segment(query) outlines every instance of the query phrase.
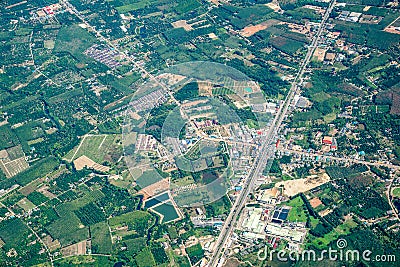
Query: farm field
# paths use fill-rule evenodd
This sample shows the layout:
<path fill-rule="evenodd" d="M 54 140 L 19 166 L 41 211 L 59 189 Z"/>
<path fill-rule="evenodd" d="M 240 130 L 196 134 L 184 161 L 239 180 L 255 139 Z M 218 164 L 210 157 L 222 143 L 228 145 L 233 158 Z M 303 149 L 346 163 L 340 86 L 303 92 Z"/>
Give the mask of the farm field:
<path fill-rule="evenodd" d="M 117 138 L 119 138 L 119 135 L 88 135 L 83 137 L 79 145 L 65 155 L 64 158 L 68 160 L 68 161 L 72 161 L 82 156 L 86 156 L 97 163 L 101 164 L 106 158 L 108 153 L 112 153 L 112 152 L 118 144 L 116 144 Z"/>
<path fill-rule="evenodd" d="M 15 176 L 10 179 L 14 180 L 17 183 L 23 186 L 28 184 L 33 181 L 39 178 L 43 177 L 54 170 L 58 167 L 58 160 L 54 157 L 47 157 L 49 158 L 42 159 L 38 161 L 31 165 L 31 167 L 19 173 Z"/>
<path fill-rule="evenodd" d="M 151 219 L 151 215 L 147 212 L 143 211 L 134 211 L 132 212 L 126 213 L 122 215 L 110 218 L 109 223 L 110 227 L 115 228 L 132 223 L 135 224 L 135 223 L 139 223 L 142 221 L 148 221 Z"/>
<path fill-rule="evenodd" d="M 150 249 L 147 247 L 146 246 L 135 258 L 135 260 L 138 266 L 140 267 L 155 266 L 156 264 L 153 254 L 152 254 Z"/>
<path fill-rule="evenodd" d="M 20 219 L 13 219 L 11 220 L 5 221 L 0 223 L 0 237 L 5 243 L 11 245 L 20 242 L 29 231 L 29 230 L 25 225 Z"/>
<path fill-rule="evenodd" d="M 156 183 L 162 180 L 162 178 L 156 171 L 152 170 L 145 170 L 140 177 L 136 179 L 137 184 L 139 184 L 141 188 L 144 188 L 148 186 Z"/>
<path fill-rule="evenodd" d="M 88 228 L 81 224 L 80 220 L 74 213 L 70 212 L 69 214 L 66 214 L 52 223 L 46 227 L 47 230 L 54 239 L 58 239 L 63 247 L 70 244 L 85 240 L 89 238 L 89 233 Z"/>
<path fill-rule="evenodd" d="M 84 61 L 93 61 L 87 57 L 83 55 L 83 52 L 93 44 L 96 42 L 96 39 L 84 29 L 77 25 L 72 25 L 70 26 L 62 27 L 59 32 L 56 40 L 54 50 L 60 52 L 68 52 L 80 59 Z"/>
<path fill-rule="evenodd" d="M 91 239 L 92 243 L 92 249 L 93 253 L 100 254 L 107 254 L 111 253 L 112 249 L 111 235 L 110 234 L 107 222 L 104 221 L 90 226 Z"/>

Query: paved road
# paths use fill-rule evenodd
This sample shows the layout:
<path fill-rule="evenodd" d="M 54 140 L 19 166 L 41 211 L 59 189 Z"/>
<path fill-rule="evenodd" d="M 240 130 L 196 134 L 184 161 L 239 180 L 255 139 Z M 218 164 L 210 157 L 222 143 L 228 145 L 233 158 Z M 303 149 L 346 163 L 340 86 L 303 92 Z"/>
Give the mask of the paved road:
<path fill-rule="evenodd" d="M 265 139 L 261 147 L 261 150 L 252 167 L 247 178 L 240 195 L 237 198 L 233 205 L 230 213 L 227 218 L 216 243 L 214 252 L 211 257 L 208 263 L 208 267 L 222 266 L 224 259 L 224 253 L 231 238 L 234 228 L 235 223 L 240 214 L 249 194 L 252 190 L 255 182 L 266 165 L 268 158 L 272 157 L 275 151 L 274 142 L 281 127 L 283 121 L 286 116 L 290 106 L 297 91 L 297 83 L 300 82 L 307 66 L 312 57 L 320 36 L 323 30 L 335 3 L 335 0 L 331 0 L 330 5 L 323 17 L 319 28 L 312 41 L 308 49 L 309 49 L 304 60 L 286 97 L 283 104 L 272 122 Z"/>

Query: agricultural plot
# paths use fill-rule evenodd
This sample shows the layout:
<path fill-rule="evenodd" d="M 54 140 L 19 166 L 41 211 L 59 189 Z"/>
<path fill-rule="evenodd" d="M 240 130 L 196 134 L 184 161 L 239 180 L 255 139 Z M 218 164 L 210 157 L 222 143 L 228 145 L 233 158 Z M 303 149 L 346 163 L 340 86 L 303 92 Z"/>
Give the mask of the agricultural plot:
<path fill-rule="evenodd" d="M 81 60 L 83 59 L 86 61 L 90 60 L 89 58 L 84 56 L 83 52 L 88 48 L 95 43 L 96 39 L 84 29 L 75 24 L 70 26 L 66 26 L 61 28 L 58 34 L 55 44 L 54 50 L 57 52 L 68 52 L 76 58 Z"/>
<path fill-rule="evenodd" d="M 107 254 L 111 253 L 112 249 L 111 234 L 110 236 L 109 228 L 107 222 L 100 222 L 90 226 L 91 239 L 92 251 L 93 253 L 102 254 Z"/>
<path fill-rule="evenodd" d="M 152 170 L 147 170 L 143 172 L 143 174 L 135 181 L 143 188 L 144 188 L 151 185 L 161 181 L 162 179 L 158 173 L 156 171 Z"/>
<path fill-rule="evenodd" d="M 54 264 L 54 266 L 61 267 L 66 267 L 75 265 L 82 266 L 113 266 L 115 262 L 109 259 L 109 257 L 102 256 L 98 255 L 86 255 L 84 256 L 72 256 L 70 257 L 57 259 L 57 260 Z"/>
<path fill-rule="evenodd" d="M 99 190 L 93 190 L 85 193 L 83 197 L 78 198 L 60 205 L 56 206 L 56 212 L 60 217 L 46 227 L 47 231 L 51 234 L 54 239 L 58 239 L 63 247 L 67 245 L 87 239 L 89 235 L 88 227 L 83 224 L 89 225 L 105 219 L 103 214 L 99 208 L 97 208 L 97 213 L 87 213 L 91 206 L 89 204 L 104 197 L 104 194 Z"/>
<path fill-rule="evenodd" d="M 114 150 L 120 145 L 115 142 L 119 135 L 85 135 L 79 145 L 65 155 L 64 158 L 68 160 L 68 161 L 72 161 L 82 156 L 86 156 L 97 163 L 101 164 L 106 158 L 109 153 L 113 153 Z"/>
<path fill-rule="evenodd" d="M 47 174 L 51 172 L 57 168 L 59 164 L 56 158 L 51 156 L 50 157 L 43 159 L 40 160 L 36 162 L 29 168 L 18 174 L 12 178 L 15 182 L 23 186 L 28 184 L 38 178 L 44 177 Z"/>
<path fill-rule="evenodd" d="M 135 254 L 141 251 L 146 245 L 146 237 L 137 237 L 139 238 L 127 239 L 123 241 L 127 249 L 130 253 Z"/>
<path fill-rule="evenodd" d="M 22 150 L 21 145 L 20 145 L 9 148 L 1 150 L 0 153 L 0 167 L 3 172 L 7 178 L 8 178 L 12 177 L 25 170 L 30 167 L 28 166 L 30 165 L 26 162 L 24 153 Z"/>
<path fill-rule="evenodd" d="M 186 251 L 189 257 L 192 264 L 194 264 L 201 260 L 204 255 L 204 251 L 201 246 L 200 244 L 196 244 L 196 245 L 186 248 Z"/>
<path fill-rule="evenodd" d="M 88 228 L 82 225 L 78 217 L 72 212 L 68 213 L 70 214 L 66 214 L 52 223 L 46 227 L 46 229 L 54 239 L 58 239 L 63 247 L 64 246 L 84 240 L 85 240 L 89 237 L 89 233 Z"/>
<path fill-rule="evenodd" d="M 106 218 L 102 211 L 97 205 L 93 203 L 89 203 L 75 211 L 74 212 L 80 220 L 85 226 L 90 225 L 98 223 L 102 221 L 106 220 Z"/>
<path fill-rule="evenodd" d="M 25 225 L 20 219 L 15 218 L 13 219 L 5 220 L 0 223 L 0 238 L 7 244 L 16 244 L 20 242 L 29 231 L 29 230 Z"/>
<path fill-rule="evenodd" d="M 151 1 L 149 0 L 124 0 L 120 1 L 112 0 L 108 0 L 108 3 L 109 1 L 111 5 L 115 6 L 115 9 L 120 13 L 127 13 L 133 11 L 134 11 L 148 7 L 151 3 Z"/>
<path fill-rule="evenodd" d="M 49 200 L 50 199 L 41 193 L 36 191 L 35 191 L 31 193 L 27 196 L 27 199 L 32 202 L 35 206 L 37 206 Z"/>
<path fill-rule="evenodd" d="M 156 264 L 155 260 L 152 254 L 150 249 L 147 247 L 146 246 L 135 258 L 135 260 L 138 266 L 141 267 L 155 266 Z"/>
<path fill-rule="evenodd" d="M 76 199 L 69 202 L 64 203 L 56 207 L 57 213 L 61 215 L 62 216 L 67 214 L 70 212 L 75 211 L 89 204 L 89 203 L 97 201 L 105 197 L 105 195 L 99 190 L 95 190 L 87 192 L 83 197 L 81 197 Z"/>
<path fill-rule="evenodd" d="M 280 36 L 276 36 L 278 37 L 271 38 L 269 42 L 272 46 L 281 51 L 290 55 L 292 55 L 296 54 L 299 50 L 305 46 L 305 43 L 295 40 Z"/>
<path fill-rule="evenodd" d="M 18 141 L 17 143 L 18 138 L 8 125 L 3 125 L 5 126 L 0 126 L 0 140 L 2 140 L 2 141 L 0 145 L 0 149 L 5 149 L 14 146 L 18 145 Z"/>
<path fill-rule="evenodd" d="M 28 211 L 34 208 L 35 208 L 36 205 L 34 204 L 26 198 L 25 198 L 21 199 L 21 200 L 17 202 L 17 205 L 26 211 Z"/>
<path fill-rule="evenodd" d="M 33 121 L 25 124 L 21 126 L 14 129 L 15 132 L 21 142 L 27 142 L 44 136 L 45 134 L 45 130 L 43 130 L 47 127 L 41 122 L 37 121 Z"/>
<path fill-rule="evenodd" d="M 110 227 L 114 230 L 119 227 L 128 226 L 128 229 L 123 231 L 118 231 L 118 234 L 123 235 L 132 234 L 138 236 L 144 236 L 149 228 L 154 223 L 155 219 L 150 213 L 142 211 L 133 211 L 122 215 L 110 218 L 109 223 Z"/>
<path fill-rule="evenodd" d="M 158 244 L 153 245 L 151 248 L 151 252 L 156 262 L 157 266 L 158 266 L 161 264 L 167 263 L 168 261 L 168 257 L 163 247 L 158 243 Z"/>

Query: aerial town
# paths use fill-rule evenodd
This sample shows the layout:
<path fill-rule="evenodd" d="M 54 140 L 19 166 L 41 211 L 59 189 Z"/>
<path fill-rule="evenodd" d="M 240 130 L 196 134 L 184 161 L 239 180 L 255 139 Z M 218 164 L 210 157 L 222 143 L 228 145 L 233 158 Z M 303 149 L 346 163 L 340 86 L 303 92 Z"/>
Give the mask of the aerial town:
<path fill-rule="evenodd" d="M 81 0 L 2 0 L 0 6 L 0 266 L 107 266 L 170 267 L 399 266 L 400 252 L 400 9 L 398 1 L 366 0 Z"/>

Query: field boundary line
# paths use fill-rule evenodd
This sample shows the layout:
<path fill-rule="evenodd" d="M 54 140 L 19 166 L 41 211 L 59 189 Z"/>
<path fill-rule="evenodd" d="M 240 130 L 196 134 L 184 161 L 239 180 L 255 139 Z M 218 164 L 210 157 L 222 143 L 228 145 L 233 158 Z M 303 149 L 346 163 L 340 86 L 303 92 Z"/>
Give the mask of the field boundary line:
<path fill-rule="evenodd" d="M 104 136 L 104 137 L 98 148 L 99 149 L 100 149 L 104 142 L 107 138 L 109 136 L 105 135 Z"/>
<path fill-rule="evenodd" d="M 77 149 L 73 155 L 70 160 L 70 162 L 72 162 L 77 153 L 80 149 L 80 147 L 81 147 L 83 143 L 86 138 L 86 134 L 82 139 L 78 147 L 77 148 Z"/>

